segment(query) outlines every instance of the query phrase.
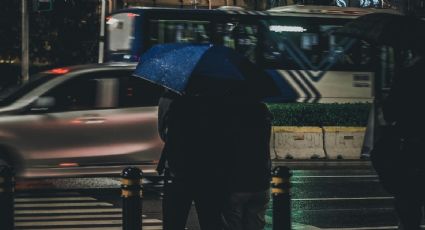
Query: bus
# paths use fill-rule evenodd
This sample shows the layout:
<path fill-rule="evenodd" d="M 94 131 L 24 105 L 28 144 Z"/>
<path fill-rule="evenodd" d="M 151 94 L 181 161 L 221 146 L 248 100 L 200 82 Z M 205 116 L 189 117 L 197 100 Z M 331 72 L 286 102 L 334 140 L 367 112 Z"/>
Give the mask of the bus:
<path fill-rule="evenodd" d="M 265 11 L 254 11 L 239 9 L 190 9 L 137 7 L 120 10 L 109 15 L 107 19 L 106 54 L 106 61 L 123 61 L 136 62 L 145 51 L 155 44 L 180 42 L 203 43 L 210 43 L 222 45 L 232 48 L 263 68 L 273 78 L 280 89 L 282 95 L 269 100 L 273 102 L 341 103 L 373 102 L 373 92 L 374 74 L 378 66 L 378 56 L 379 49 L 364 41 L 353 38 L 344 37 L 333 34 L 334 30 L 362 15 L 375 12 L 399 13 L 397 11 L 378 9 L 344 8 L 325 6 L 305 6 L 296 5 L 275 8 Z"/>

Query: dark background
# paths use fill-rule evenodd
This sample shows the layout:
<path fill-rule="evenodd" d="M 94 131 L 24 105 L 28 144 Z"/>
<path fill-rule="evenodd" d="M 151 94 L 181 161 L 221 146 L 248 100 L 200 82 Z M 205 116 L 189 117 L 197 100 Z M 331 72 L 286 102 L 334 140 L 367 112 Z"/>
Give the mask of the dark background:
<path fill-rule="evenodd" d="M 51 11 L 46 11 L 40 12 L 33 10 L 34 5 L 32 1 L 28 1 L 29 5 L 29 32 L 30 74 L 45 69 L 60 66 L 89 63 L 97 62 L 98 54 L 98 45 L 100 13 L 100 5 L 98 0 L 55 0 Z M 20 72 L 21 40 L 21 22 L 20 1 L 15 0 L 0 1 L 0 8 L 2 13 L 0 15 L 0 85 L 11 84 L 15 83 Z"/>
<path fill-rule="evenodd" d="M 35 0 L 28 0 L 29 18 L 29 32 L 30 74 L 54 67 L 97 62 L 100 24 L 101 0 L 54 0 L 52 9 L 48 11 L 41 11 L 34 10 Z M 1 12 L 0 17 L 0 88 L 10 84 L 16 84 L 20 76 L 21 38 L 21 0 L 1 0 L 0 5 Z M 424 16 L 425 0 L 383 0 L 384 7 L 394 6 L 407 13 Z M 297 3 L 315 5 L 335 5 L 336 0 L 283 0 L 281 1 L 272 1 L 276 4 Z M 133 5 L 152 5 L 152 1 L 136 0 L 113 0 L 115 9 Z M 253 1 L 258 5 L 267 0 L 253 0 L 233 1 L 228 0 L 228 4 L 239 3 L 250 9 Z M 354 6 L 361 0 L 347 0 L 350 6 Z M 175 7 L 179 7 L 179 0 L 175 0 Z"/>

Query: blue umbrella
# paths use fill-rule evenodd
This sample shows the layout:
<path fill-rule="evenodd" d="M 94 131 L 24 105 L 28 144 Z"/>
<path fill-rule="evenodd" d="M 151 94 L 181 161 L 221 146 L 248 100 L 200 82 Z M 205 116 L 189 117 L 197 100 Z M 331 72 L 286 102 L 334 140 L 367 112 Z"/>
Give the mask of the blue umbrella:
<path fill-rule="evenodd" d="M 258 83 L 268 79 L 270 88 L 266 94 L 276 91 L 274 84 L 270 84 L 271 79 L 261 70 L 246 58 L 232 49 L 223 46 L 206 44 L 171 43 L 155 45 L 143 54 L 134 73 L 135 76 L 140 77 L 167 88 L 180 94 L 209 95 L 223 95 L 227 93 L 241 93 L 243 87 L 247 94 L 248 86 L 259 86 Z"/>

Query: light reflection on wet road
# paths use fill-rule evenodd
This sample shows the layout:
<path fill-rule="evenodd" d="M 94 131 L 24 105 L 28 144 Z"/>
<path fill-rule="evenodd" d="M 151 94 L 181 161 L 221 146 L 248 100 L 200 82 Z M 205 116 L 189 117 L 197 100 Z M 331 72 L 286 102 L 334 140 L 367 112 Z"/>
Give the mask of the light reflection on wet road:
<path fill-rule="evenodd" d="M 397 220 L 392 205 L 392 197 L 383 190 L 373 169 L 368 161 L 336 161 L 332 162 L 316 161 L 301 162 L 291 161 L 275 162 L 275 165 L 286 165 L 291 168 L 293 175 L 291 179 L 292 188 L 291 192 L 292 198 L 292 220 L 294 229 L 360 229 L 394 229 L 397 224 Z M 40 193 L 45 193 L 48 187 L 49 192 L 72 191 L 95 198 L 100 201 L 109 203 L 119 208 L 121 203 L 119 194 L 120 178 L 76 178 L 72 179 L 50 179 L 44 180 L 18 181 L 18 194 L 36 190 Z M 161 185 L 153 185 L 145 181 L 144 214 L 153 219 L 162 219 L 161 212 Z M 198 229 L 195 212 L 192 210 L 188 224 L 188 229 Z M 267 211 L 268 229 L 271 229 L 271 209 Z M 28 190 L 28 186 L 33 188 Z"/>

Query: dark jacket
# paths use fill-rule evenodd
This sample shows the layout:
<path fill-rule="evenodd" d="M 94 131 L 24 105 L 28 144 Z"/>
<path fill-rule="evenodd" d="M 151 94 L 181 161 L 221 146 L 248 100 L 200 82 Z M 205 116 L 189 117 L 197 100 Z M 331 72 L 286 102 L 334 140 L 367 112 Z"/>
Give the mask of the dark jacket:
<path fill-rule="evenodd" d="M 371 153 L 371 158 L 373 165 L 379 176 L 384 186 L 391 194 L 415 197 L 423 196 L 425 192 L 423 184 L 425 180 L 425 151 L 423 147 L 425 140 L 425 134 L 423 131 L 425 128 L 425 113 L 422 107 L 423 103 L 423 94 L 425 82 L 425 60 L 423 59 L 404 69 L 394 79 L 388 98 L 386 98 L 383 104 L 383 114 L 385 121 L 390 125 L 383 127 Z"/>
<path fill-rule="evenodd" d="M 231 142 L 229 146 L 229 156 L 226 157 L 229 162 L 228 176 L 229 184 L 228 188 L 233 192 L 255 192 L 262 191 L 270 187 L 271 172 L 270 143 L 271 131 L 273 116 L 264 103 L 252 101 L 253 102 L 237 103 L 231 105 L 231 123 L 229 127 L 229 131 Z"/>
<path fill-rule="evenodd" d="M 420 58 L 402 71 L 395 78 L 388 97 L 383 106 L 383 114 L 386 121 L 393 125 L 394 132 L 403 139 L 403 149 L 402 156 L 398 156 L 399 158 L 398 162 L 401 167 L 418 168 L 425 170 L 425 150 L 422 145 L 425 141 L 425 110 L 423 107 L 424 102 L 425 72 L 425 58 Z"/>
<path fill-rule="evenodd" d="M 270 185 L 270 173 L 271 169 L 270 150 L 271 122 L 273 118 L 266 105 L 258 101 L 215 97 L 201 97 L 179 96 L 169 92 L 161 98 L 159 108 L 159 131 L 165 142 L 163 153 L 168 163 L 171 172 L 177 176 L 202 181 L 209 180 L 214 183 L 226 186 L 230 191 L 251 192 L 266 190 Z"/>
<path fill-rule="evenodd" d="M 223 101 L 216 98 L 199 97 L 191 96 L 178 96 L 170 94 L 166 95 L 160 100 L 159 111 L 159 129 L 161 137 L 165 140 L 165 145 L 162 153 L 165 157 L 171 171 L 176 177 L 204 180 L 213 180 L 218 181 L 224 173 L 224 165 L 222 161 L 225 151 L 222 150 L 227 146 L 226 141 L 229 139 L 225 132 L 229 120 L 223 108 Z"/>
<path fill-rule="evenodd" d="M 411 136 L 416 137 L 422 136 L 425 137 L 425 133 L 423 131 L 425 128 L 425 110 L 422 108 L 424 103 L 425 69 L 425 58 L 421 58 L 402 70 L 395 78 L 388 97 L 384 102 L 383 109 L 383 113 L 385 120 L 389 123 L 396 123 L 402 136 L 407 137 Z"/>

